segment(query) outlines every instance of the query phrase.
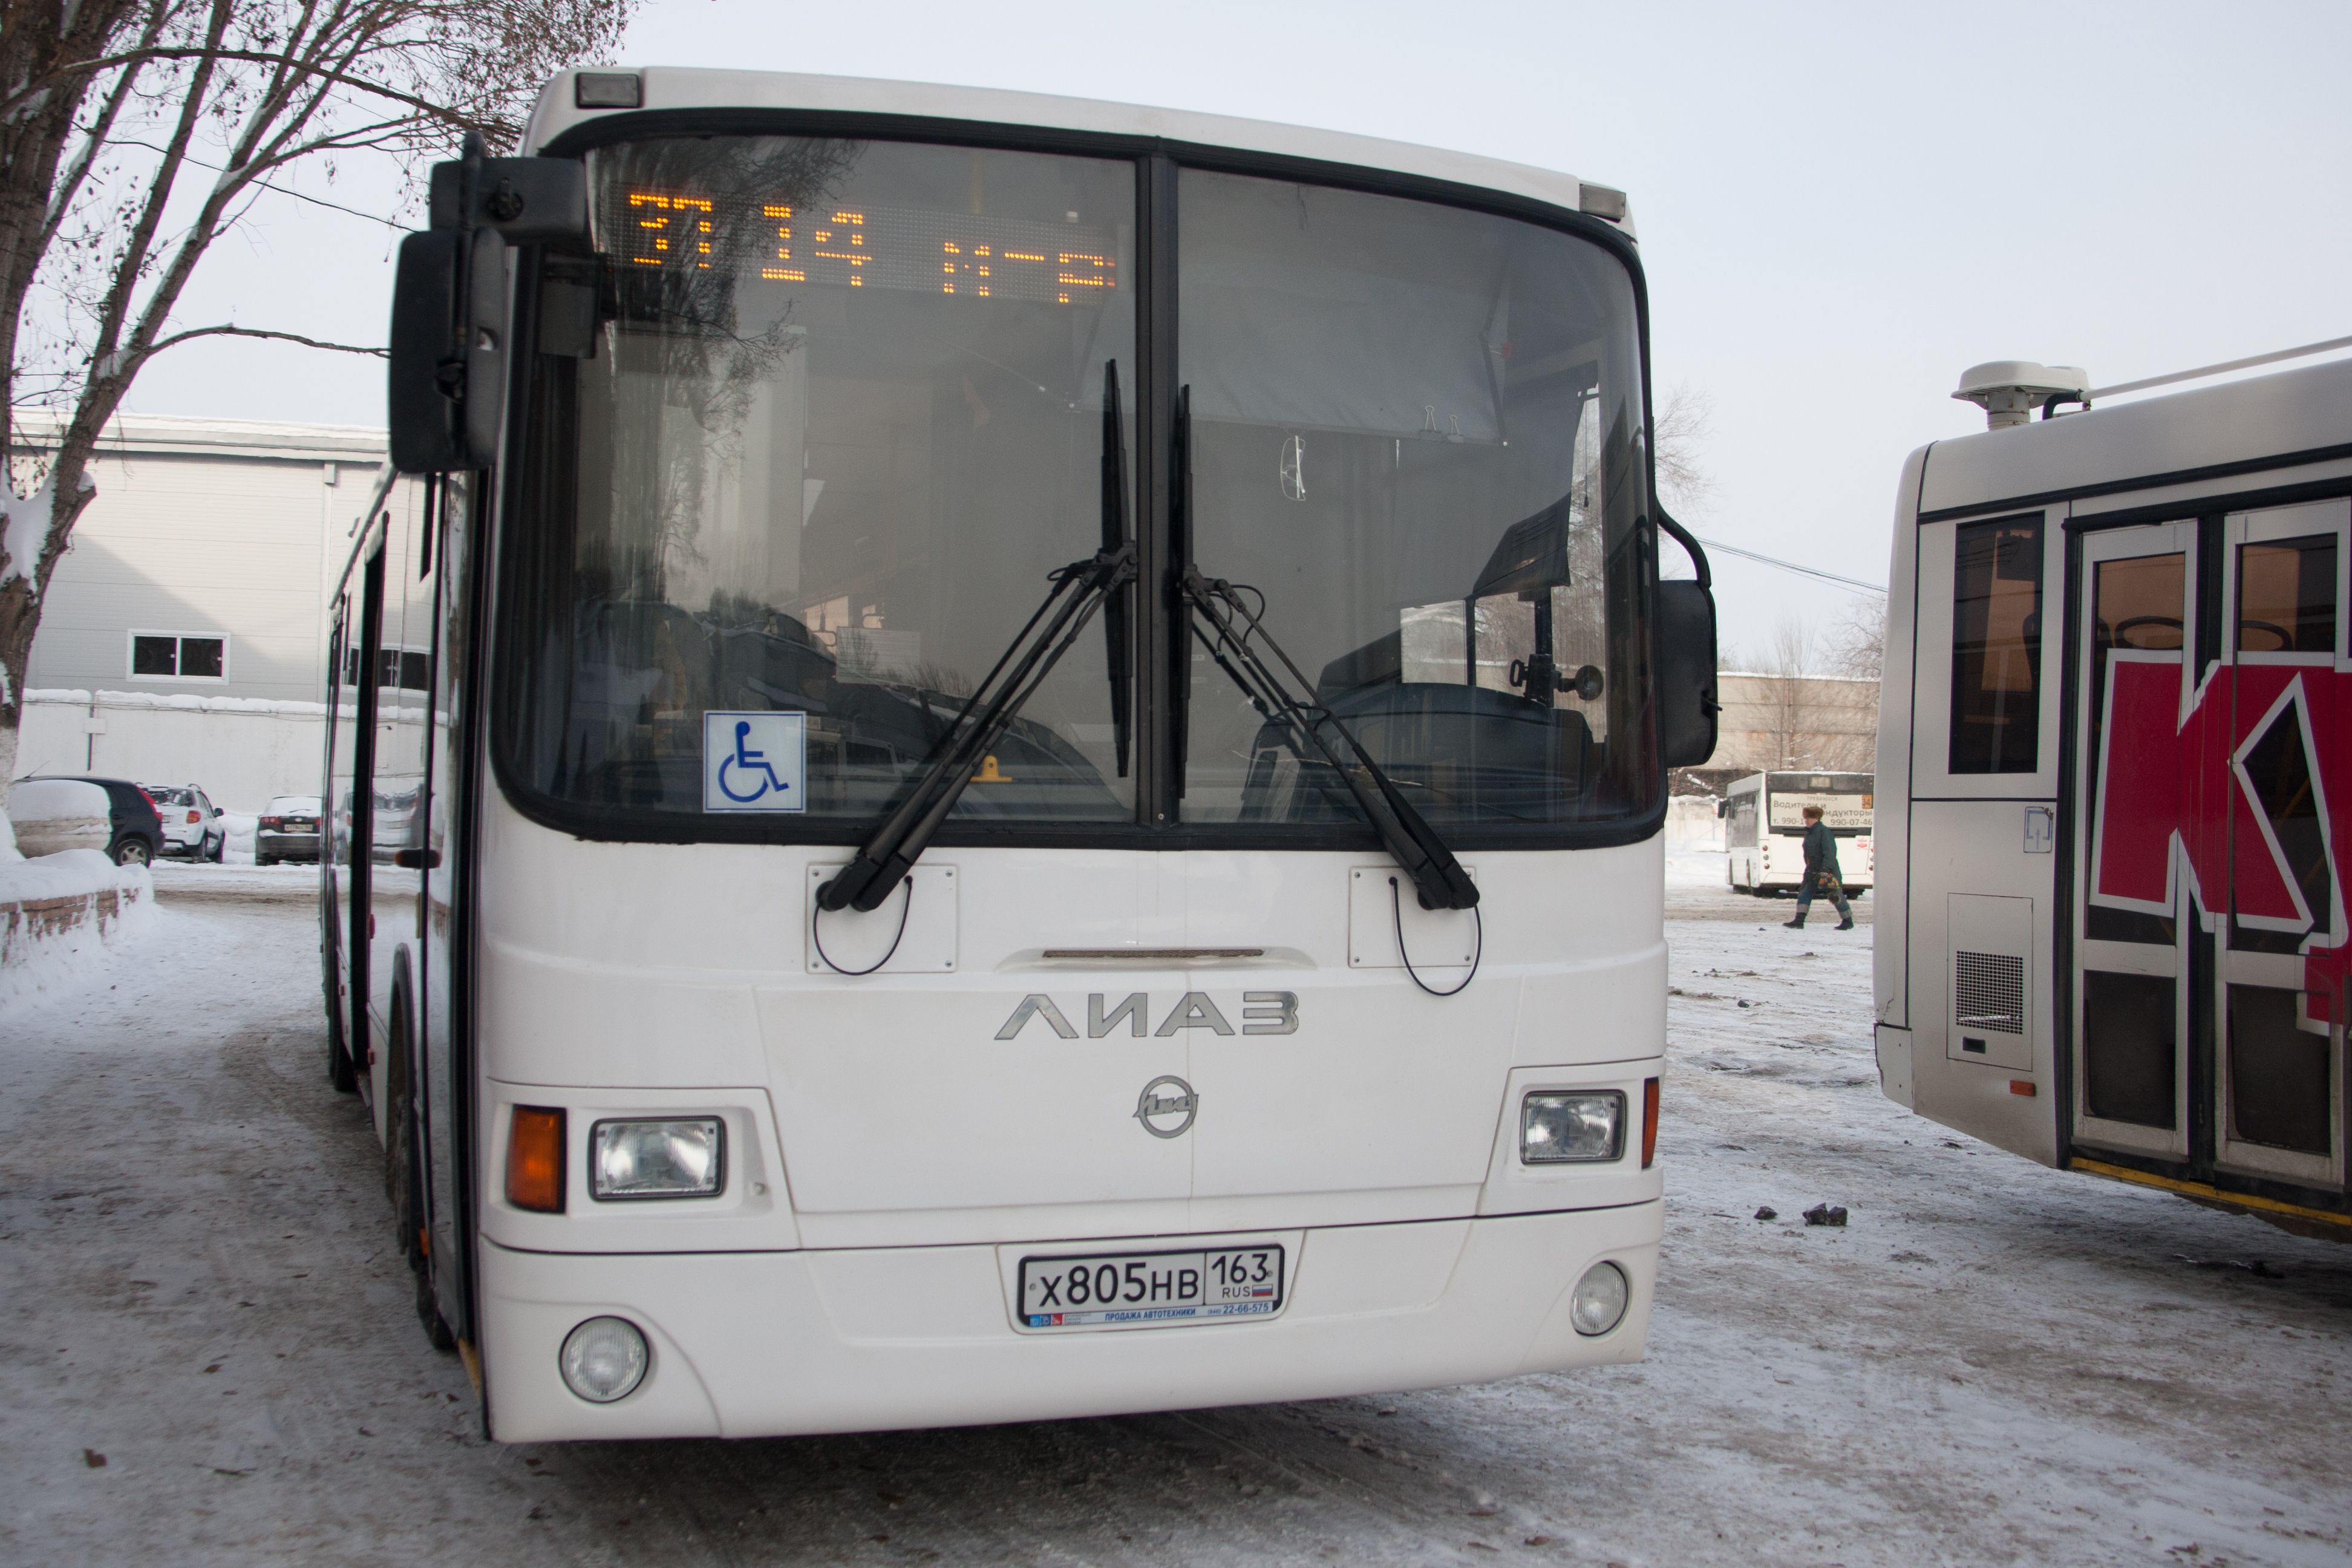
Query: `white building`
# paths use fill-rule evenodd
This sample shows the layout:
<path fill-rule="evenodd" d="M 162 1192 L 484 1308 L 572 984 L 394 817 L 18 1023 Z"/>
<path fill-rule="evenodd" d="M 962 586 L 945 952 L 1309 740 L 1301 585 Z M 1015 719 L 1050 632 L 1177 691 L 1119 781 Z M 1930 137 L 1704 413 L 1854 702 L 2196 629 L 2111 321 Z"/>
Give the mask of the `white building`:
<path fill-rule="evenodd" d="M 30 661 L 27 687 L 318 702 L 322 697 L 328 599 L 343 567 L 352 534 L 385 456 L 385 432 L 376 428 L 124 415 L 110 423 L 90 470 L 97 488 L 51 583 Z M 17 456 L 54 447 L 57 422 L 27 411 L 16 422 Z M 416 505 L 414 484 L 402 485 L 394 504 Z"/>

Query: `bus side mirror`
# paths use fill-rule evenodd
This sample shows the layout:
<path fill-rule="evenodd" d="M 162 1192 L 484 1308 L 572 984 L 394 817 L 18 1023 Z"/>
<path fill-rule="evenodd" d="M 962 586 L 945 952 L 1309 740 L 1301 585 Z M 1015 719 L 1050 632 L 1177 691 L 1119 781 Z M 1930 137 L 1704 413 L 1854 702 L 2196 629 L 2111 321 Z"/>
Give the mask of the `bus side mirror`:
<path fill-rule="evenodd" d="M 1717 620 L 1711 590 L 1694 580 L 1676 579 L 1659 582 L 1656 594 L 1659 658 L 1657 689 L 1663 763 L 1669 768 L 1703 765 L 1714 752 L 1717 739 Z"/>
<path fill-rule="evenodd" d="M 461 302 L 469 293 L 467 236 L 454 231 L 435 230 L 405 236 L 399 249 L 391 320 L 387 391 L 390 456 L 395 470 L 411 474 L 441 472 L 470 466 L 466 417 L 467 365 L 463 351 Z"/>
<path fill-rule="evenodd" d="M 512 245 L 589 240 L 584 164 L 572 159 L 485 158 L 470 136 L 465 159 L 436 164 L 431 174 L 429 206 L 433 227 L 403 238 L 395 277 L 389 351 L 387 412 L 392 461 L 398 472 L 426 473 L 488 467 L 495 457 L 509 351 L 506 302 L 506 251 Z"/>

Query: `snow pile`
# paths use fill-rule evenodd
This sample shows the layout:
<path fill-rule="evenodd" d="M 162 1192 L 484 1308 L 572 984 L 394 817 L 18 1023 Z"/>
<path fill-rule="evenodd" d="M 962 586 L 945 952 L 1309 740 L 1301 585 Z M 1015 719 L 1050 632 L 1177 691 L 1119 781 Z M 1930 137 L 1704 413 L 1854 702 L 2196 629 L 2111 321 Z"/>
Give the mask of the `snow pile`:
<path fill-rule="evenodd" d="M 16 842 L 10 816 L 6 810 L 0 808 L 0 865 L 20 860 L 23 857 Z"/>
<path fill-rule="evenodd" d="M 131 887 L 145 890 L 150 882 L 142 869 L 115 867 L 100 851 L 78 849 L 52 855 L 19 858 L 0 868 L 0 907 L 93 894 L 107 889 Z"/>
<path fill-rule="evenodd" d="M 226 863 L 248 864 L 252 862 L 258 817 L 257 814 L 222 810 L 218 818 L 226 835 L 224 859 Z"/>
<path fill-rule="evenodd" d="M 43 995 L 75 989 L 130 934 L 141 929 L 152 915 L 153 882 L 146 867 L 117 868 L 98 849 L 81 848 L 0 863 L 0 1016 Z"/>
<path fill-rule="evenodd" d="M 97 784 L 73 780 L 37 780 L 16 784 L 9 795 L 8 814 L 15 827 L 19 854 L 46 857 L 69 851 L 104 851 L 110 840 L 110 801 L 105 790 Z"/>
<path fill-rule="evenodd" d="M 108 689 L 27 689 L 25 697 L 26 703 L 129 710 L 226 713 L 310 719 L 324 717 L 328 710 L 324 703 L 308 700 L 123 691 Z M 383 705 L 378 711 L 384 721 L 422 722 L 431 716 L 425 708 Z M 349 720 L 356 715 L 355 704 L 346 701 L 336 707 L 338 717 Z"/>
<path fill-rule="evenodd" d="M 1728 888 L 1728 855 L 1721 849 L 1668 840 L 1664 858 L 1664 881 L 1668 888 L 1709 888 L 1722 889 Z"/>
<path fill-rule="evenodd" d="M 314 701 L 105 689 L 93 692 L 79 689 L 28 689 L 26 693 L 26 703 L 54 703 L 73 706 L 95 705 L 110 709 L 269 714 L 315 718 L 325 714 L 325 704 Z M 346 704 L 342 711 L 348 716 L 353 710 Z"/>

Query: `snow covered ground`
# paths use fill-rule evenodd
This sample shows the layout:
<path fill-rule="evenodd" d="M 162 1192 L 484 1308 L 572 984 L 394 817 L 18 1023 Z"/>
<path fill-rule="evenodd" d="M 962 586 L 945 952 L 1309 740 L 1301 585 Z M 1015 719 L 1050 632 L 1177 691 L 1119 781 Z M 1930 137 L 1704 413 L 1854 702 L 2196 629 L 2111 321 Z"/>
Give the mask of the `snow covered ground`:
<path fill-rule="evenodd" d="M 389 1248 L 378 1155 L 357 1103 L 324 1083 L 311 869 L 159 867 L 157 917 L 79 991 L 10 1017 L 0 1034 L 0 1559 L 19 1562 L 656 1563 L 1537 1563 L 1570 1564 L 2331 1563 L 2352 1562 L 2352 1253 L 2141 1190 L 2041 1169 L 1916 1120 L 1878 1096 L 1867 1035 L 1868 931 L 1781 931 L 1789 908 L 1715 892 L 1697 867 L 1670 896 L 1674 996 L 1663 1144 L 1670 1198 L 1660 1299 L 1646 1364 L 1384 1397 L 968 1430 L 757 1442 L 497 1447 L 482 1443 L 461 1366 L 425 1346 Z M 1824 1199 L 1850 1209 L 1845 1229 L 1806 1228 L 1797 1213 Z"/>

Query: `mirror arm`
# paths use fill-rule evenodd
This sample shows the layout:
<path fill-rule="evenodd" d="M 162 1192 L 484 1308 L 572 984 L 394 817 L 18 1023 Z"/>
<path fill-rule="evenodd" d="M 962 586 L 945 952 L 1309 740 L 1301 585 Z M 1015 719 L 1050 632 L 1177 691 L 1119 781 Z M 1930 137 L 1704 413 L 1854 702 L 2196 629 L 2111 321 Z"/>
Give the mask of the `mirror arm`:
<path fill-rule="evenodd" d="M 1654 498 L 1652 510 L 1660 527 L 1683 547 L 1694 563 L 1696 580 L 1700 586 L 1712 591 L 1711 571 L 1707 556 L 1697 540 L 1665 510 L 1664 507 Z"/>

